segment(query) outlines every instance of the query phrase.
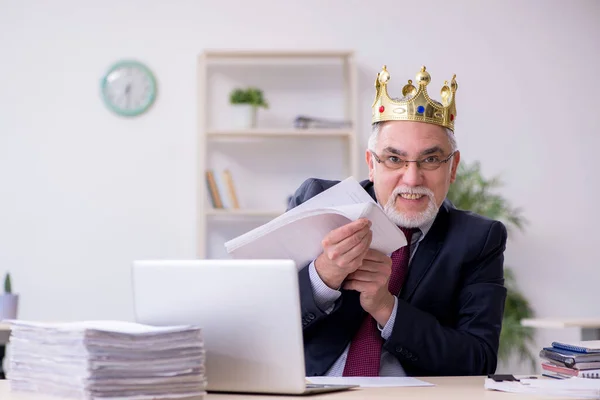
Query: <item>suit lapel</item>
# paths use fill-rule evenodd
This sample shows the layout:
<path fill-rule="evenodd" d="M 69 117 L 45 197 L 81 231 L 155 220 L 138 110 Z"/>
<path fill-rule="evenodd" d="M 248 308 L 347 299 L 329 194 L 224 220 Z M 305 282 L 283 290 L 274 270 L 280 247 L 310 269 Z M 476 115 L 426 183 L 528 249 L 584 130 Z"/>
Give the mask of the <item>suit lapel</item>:
<path fill-rule="evenodd" d="M 443 243 L 444 235 L 447 229 L 447 225 L 448 211 L 446 201 L 441 206 L 435 221 L 430 230 L 419 245 L 409 268 L 405 283 L 401 292 L 400 297 L 408 302 L 420 283 L 432 266 L 436 257 L 441 249 Z"/>

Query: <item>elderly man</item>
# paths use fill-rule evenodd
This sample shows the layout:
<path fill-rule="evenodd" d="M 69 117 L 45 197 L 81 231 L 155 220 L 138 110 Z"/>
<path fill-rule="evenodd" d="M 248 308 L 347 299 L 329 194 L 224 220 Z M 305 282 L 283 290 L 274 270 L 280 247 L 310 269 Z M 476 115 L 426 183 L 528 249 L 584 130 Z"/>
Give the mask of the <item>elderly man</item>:
<path fill-rule="evenodd" d="M 385 65 L 375 81 L 376 94 L 372 109 L 373 130 L 366 152 L 370 178 L 360 183 L 406 235 L 408 244 L 390 255 L 370 249 L 372 233 L 369 220 L 357 220 L 331 232 L 322 242 L 323 250 L 319 257 L 299 272 L 307 376 L 384 376 L 483 375 L 495 372 L 506 292 L 503 275 L 503 262 L 507 233 L 503 223 L 454 208 L 446 198 L 450 185 L 455 179 L 460 156 L 454 135 L 456 82 L 455 77 L 441 88 L 441 103 L 431 99 L 425 90 L 431 79 L 424 66 L 416 77 L 416 88 L 410 79 L 402 90 L 403 98 L 394 100 L 388 96 L 387 85 L 390 77 Z M 309 178 L 300 186 L 291 200 L 291 209 L 339 182 Z"/>

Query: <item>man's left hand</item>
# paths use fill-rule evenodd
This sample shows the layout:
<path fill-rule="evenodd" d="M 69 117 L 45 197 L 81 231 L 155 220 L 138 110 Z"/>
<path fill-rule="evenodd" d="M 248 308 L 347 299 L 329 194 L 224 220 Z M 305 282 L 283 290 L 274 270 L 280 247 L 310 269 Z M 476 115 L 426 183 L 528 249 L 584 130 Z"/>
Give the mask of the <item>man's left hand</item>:
<path fill-rule="evenodd" d="M 391 269 L 392 263 L 391 258 L 376 250 L 370 249 L 364 258 L 361 266 L 354 272 L 348 275 L 344 283 L 343 288 L 349 290 L 355 290 L 360 292 L 360 299 L 361 305 L 381 326 L 385 326 L 391 315 L 395 304 L 394 297 L 389 291 L 388 284 L 391 273 Z"/>

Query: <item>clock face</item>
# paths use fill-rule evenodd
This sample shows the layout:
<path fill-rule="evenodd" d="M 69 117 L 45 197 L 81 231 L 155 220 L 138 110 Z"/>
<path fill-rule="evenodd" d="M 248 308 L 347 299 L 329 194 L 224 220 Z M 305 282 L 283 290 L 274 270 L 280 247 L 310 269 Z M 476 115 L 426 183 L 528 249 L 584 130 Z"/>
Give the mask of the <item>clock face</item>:
<path fill-rule="evenodd" d="M 135 116 L 143 113 L 151 106 L 155 99 L 156 95 L 156 82 L 152 73 L 147 67 L 140 63 L 135 61 L 122 61 L 111 67 L 102 80 L 101 88 L 104 101 L 108 108 L 120 115 L 127 116 Z"/>

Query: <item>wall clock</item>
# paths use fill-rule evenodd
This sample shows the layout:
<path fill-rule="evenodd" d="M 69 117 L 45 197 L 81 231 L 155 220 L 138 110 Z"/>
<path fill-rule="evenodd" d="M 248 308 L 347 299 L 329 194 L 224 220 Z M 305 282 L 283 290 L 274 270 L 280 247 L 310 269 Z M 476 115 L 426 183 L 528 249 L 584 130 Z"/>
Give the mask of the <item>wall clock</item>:
<path fill-rule="evenodd" d="M 119 115 L 124 116 L 137 116 L 147 111 L 154 102 L 156 95 L 156 80 L 150 69 L 140 62 L 132 60 L 124 60 L 118 62 L 111 66 L 102 79 L 101 84 L 101 91 L 104 102 L 109 109 Z"/>

